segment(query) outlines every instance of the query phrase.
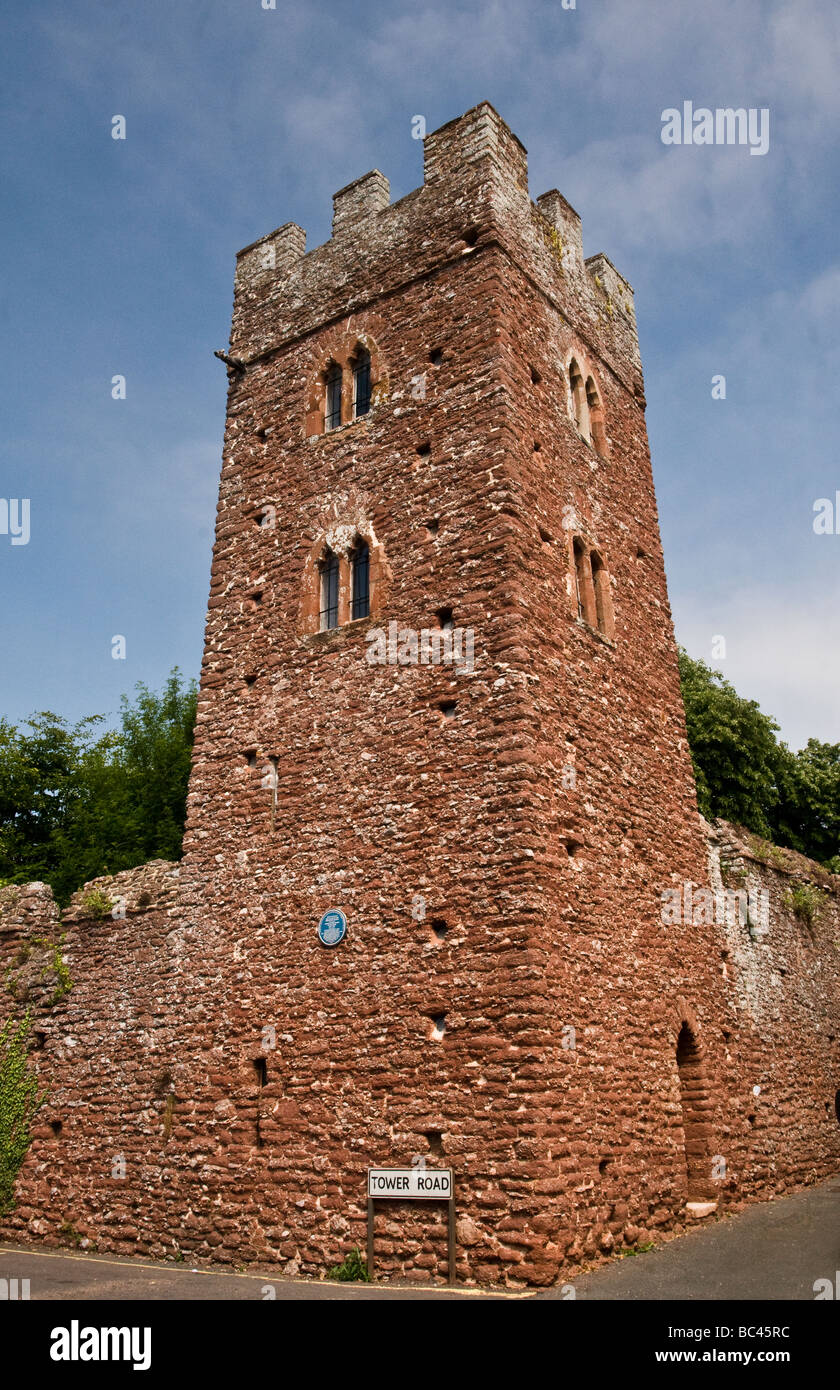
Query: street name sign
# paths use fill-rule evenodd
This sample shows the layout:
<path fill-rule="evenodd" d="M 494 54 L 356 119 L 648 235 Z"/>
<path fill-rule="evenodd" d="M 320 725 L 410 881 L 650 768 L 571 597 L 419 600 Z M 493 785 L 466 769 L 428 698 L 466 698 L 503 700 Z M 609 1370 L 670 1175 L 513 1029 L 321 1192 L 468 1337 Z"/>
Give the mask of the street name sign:
<path fill-rule="evenodd" d="M 374 1168 L 368 1170 L 368 1198 L 373 1199 L 430 1199 L 449 1200 L 453 1197 L 452 1169 L 435 1170 L 418 1167 L 405 1169 L 394 1169 Z"/>

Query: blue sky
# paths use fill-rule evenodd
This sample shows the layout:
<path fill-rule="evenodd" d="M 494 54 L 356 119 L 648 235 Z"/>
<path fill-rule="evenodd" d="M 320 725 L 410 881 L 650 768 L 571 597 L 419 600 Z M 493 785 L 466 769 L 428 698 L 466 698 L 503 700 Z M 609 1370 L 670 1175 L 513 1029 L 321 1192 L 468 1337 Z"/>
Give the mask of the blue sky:
<path fill-rule="evenodd" d="M 211 354 L 228 340 L 235 250 L 287 220 L 306 227 L 309 249 L 329 237 L 332 192 L 375 166 L 389 176 L 394 200 L 422 182 L 422 145 L 411 137 L 412 116 L 423 114 L 429 131 L 486 98 L 528 147 L 531 197 L 556 185 L 582 215 L 585 255 L 604 250 L 634 286 L 669 588 L 678 638 L 777 718 L 787 741 L 840 740 L 840 535 L 814 534 L 814 502 L 839 490 L 838 417 L 840 9 L 833 0 L 707 0 L 701 7 L 664 0 L 577 0 L 573 11 L 551 3 L 336 3 L 235 0 L 43 3 L 7 9 L 2 23 L 3 353 L 0 497 L 31 499 L 30 544 L 0 534 L 0 713 L 17 722 L 36 709 L 111 715 L 139 679 L 157 688 L 173 665 L 197 675 L 201 653 L 226 392 L 225 371 Z M 689 100 L 695 105 L 770 108 L 770 148 L 764 157 L 738 146 L 665 147 L 661 112 Z M 712 400 L 711 378 L 726 375 L 727 400 Z M 111 400 L 111 378 L 126 377 L 126 400 Z M 126 636 L 126 660 L 111 658 L 113 635 Z M 126 118 L 126 140 L 110 138 L 116 114 Z M 723 636 L 726 659 L 713 658 L 713 638 Z"/>

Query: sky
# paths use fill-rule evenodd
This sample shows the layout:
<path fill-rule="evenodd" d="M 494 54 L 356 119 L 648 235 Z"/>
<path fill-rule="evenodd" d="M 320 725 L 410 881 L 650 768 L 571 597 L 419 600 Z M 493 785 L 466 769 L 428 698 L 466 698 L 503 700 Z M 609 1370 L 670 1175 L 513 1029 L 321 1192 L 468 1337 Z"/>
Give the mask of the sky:
<path fill-rule="evenodd" d="M 374 167 L 389 176 L 393 202 L 422 182 L 422 144 L 411 136 L 419 114 L 431 131 L 484 99 L 490 101 L 528 149 L 531 197 L 557 186 L 582 216 L 585 255 L 604 251 L 635 288 L 652 455 L 676 638 L 775 718 L 793 749 L 811 737 L 840 742 L 840 544 L 838 434 L 840 9 L 835 0 L 574 0 L 498 3 L 340 0 L 227 0 L 40 3 L 5 8 L 0 22 L 3 354 L 0 468 L 0 715 L 17 724 L 36 710 L 115 717 L 122 692 L 162 685 L 173 665 L 197 677 L 201 657 L 226 398 L 226 373 L 212 353 L 228 343 L 235 251 L 288 220 L 306 227 L 308 250 L 329 238 L 333 192 Z M 663 144 L 663 112 L 686 103 L 769 111 L 769 147 Z M 5 534 L 3 501 L 29 499 L 29 542 Z M 125 117 L 125 140 L 112 139 L 115 115 Z M 125 378 L 125 399 L 112 398 L 115 376 Z M 717 376 L 725 377 L 725 400 L 712 397 Z"/>

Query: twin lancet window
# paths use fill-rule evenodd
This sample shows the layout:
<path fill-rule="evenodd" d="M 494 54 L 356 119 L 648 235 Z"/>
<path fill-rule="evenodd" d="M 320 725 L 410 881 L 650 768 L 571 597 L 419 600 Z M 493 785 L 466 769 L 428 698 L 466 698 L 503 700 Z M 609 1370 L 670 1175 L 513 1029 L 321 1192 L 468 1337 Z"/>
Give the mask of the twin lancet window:
<path fill-rule="evenodd" d="M 339 626 L 340 594 L 344 564 L 334 552 L 327 548 L 320 562 L 320 631 L 333 630 Z M 370 552 L 366 542 L 358 537 L 345 563 L 349 566 L 350 596 L 349 617 L 350 621 L 370 616 Z"/>
<path fill-rule="evenodd" d="M 573 358 L 569 365 L 569 385 L 575 424 L 582 437 L 604 458 L 607 453 L 606 435 L 603 410 L 598 392 L 593 377 L 589 375 L 585 381 L 577 361 Z"/>
<path fill-rule="evenodd" d="M 578 619 L 595 629 L 611 641 L 615 638 L 609 576 L 601 556 L 596 550 L 588 546 L 580 536 L 574 536 L 573 544 L 575 595 Z"/>
<path fill-rule="evenodd" d="M 371 402 L 371 358 L 368 350 L 361 346 L 349 363 L 352 378 L 351 419 L 359 418 L 369 413 Z M 332 362 L 325 373 L 324 428 L 326 432 L 339 428 L 343 422 L 343 406 L 344 372 L 340 364 Z"/>

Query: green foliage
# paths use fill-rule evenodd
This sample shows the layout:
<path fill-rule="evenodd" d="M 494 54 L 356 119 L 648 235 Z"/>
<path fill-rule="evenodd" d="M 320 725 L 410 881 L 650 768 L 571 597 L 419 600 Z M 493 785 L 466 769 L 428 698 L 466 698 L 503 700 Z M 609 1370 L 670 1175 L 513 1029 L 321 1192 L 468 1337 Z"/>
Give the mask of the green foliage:
<path fill-rule="evenodd" d="M 777 740 L 778 725 L 761 711 L 757 703 L 740 697 L 730 683 L 700 660 L 694 660 L 680 648 L 679 667 L 690 749 L 695 775 L 699 808 L 706 817 L 721 817 L 747 828 L 765 839 L 807 855 L 830 868 L 840 868 L 840 744 L 826 744 L 812 738 L 798 754 Z M 778 863 L 778 852 L 767 846 L 759 855 L 765 862 Z"/>
<path fill-rule="evenodd" d="M 783 899 L 784 905 L 789 908 L 800 921 L 811 927 L 815 924 L 819 917 L 825 901 L 820 890 L 810 883 L 794 883 L 786 892 Z"/>
<path fill-rule="evenodd" d="M 81 901 L 87 915 L 94 920 L 102 920 L 113 909 L 114 903 L 101 888 L 91 889 L 82 897 Z"/>
<path fill-rule="evenodd" d="M 32 979 L 15 974 L 30 963 L 36 948 L 42 952 L 40 976 L 41 981 L 47 981 L 52 974 L 55 982 L 53 992 L 47 1002 L 49 1007 L 54 1006 L 69 993 L 73 986 L 69 968 L 61 956 L 66 934 L 62 933 L 57 942 L 42 936 L 34 936 L 19 946 L 4 976 L 4 986 L 13 999 L 25 1001 L 32 996 Z"/>
<path fill-rule="evenodd" d="M 777 839 L 827 866 L 840 855 L 840 744 L 827 744 L 812 738 L 796 755 L 789 754 L 786 748 L 780 784 L 780 803 L 777 821 Z"/>
<path fill-rule="evenodd" d="M 362 1257 L 358 1247 L 355 1247 L 346 1255 L 342 1263 L 329 1269 L 327 1275 L 328 1279 L 344 1282 L 360 1281 L 365 1282 L 371 1282 L 366 1262 Z"/>
<path fill-rule="evenodd" d="M 706 817 L 720 817 L 744 826 L 767 838 L 771 838 L 774 812 L 778 802 L 776 779 L 778 748 L 775 736 L 778 726 L 761 712 L 756 702 L 742 699 L 720 673 L 712 670 L 702 661 L 693 661 L 682 648 L 679 655 L 680 675 L 690 749 L 695 773 L 699 808 Z"/>
<path fill-rule="evenodd" d="M 28 1011 L 19 1023 L 9 1018 L 0 1030 L 0 1216 L 7 1214 L 14 1205 L 13 1191 L 16 1179 L 31 1142 L 31 1123 L 46 1098 L 46 1091 L 40 1092 L 37 1077 L 29 1070 L 26 1045 L 30 1029 L 30 1016 Z"/>
<path fill-rule="evenodd" d="M 184 682 L 176 668 L 158 695 L 139 683 L 133 703 L 122 697 L 120 729 L 101 732 L 102 716 L 90 716 L 72 727 L 52 712 L 36 713 L 21 730 L 0 719 L 0 880 L 18 884 L 38 879 L 50 884 L 61 905 L 86 881 L 158 858 L 180 858 L 196 705 L 196 685 Z"/>
<path fill-rule="evenodd" d="M 43 948 L 51 953 L 51 967 L 56 977 L 56 986 L 49 1002 L 51 1006 L 55 1005 L 69 993 L 73 986 L 72 980 L 69 969 L 62 956 L 62 949 L 67 933 L 62 933 L 57 942 L 43 937 L 32 937 L 32 944 Z"/>

